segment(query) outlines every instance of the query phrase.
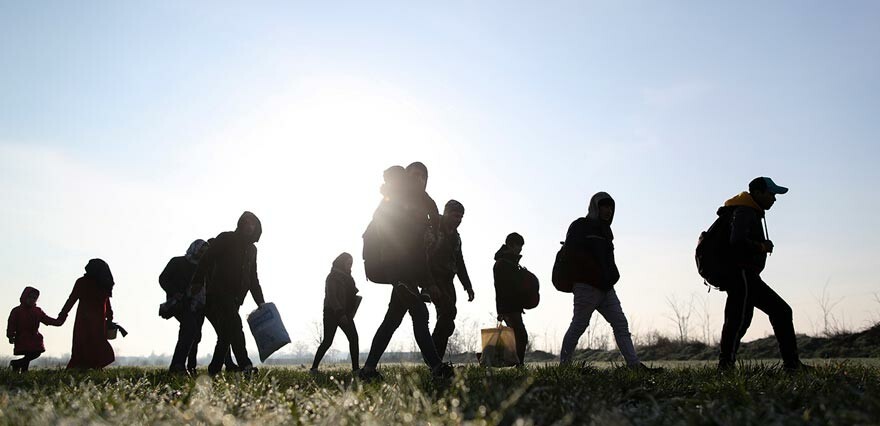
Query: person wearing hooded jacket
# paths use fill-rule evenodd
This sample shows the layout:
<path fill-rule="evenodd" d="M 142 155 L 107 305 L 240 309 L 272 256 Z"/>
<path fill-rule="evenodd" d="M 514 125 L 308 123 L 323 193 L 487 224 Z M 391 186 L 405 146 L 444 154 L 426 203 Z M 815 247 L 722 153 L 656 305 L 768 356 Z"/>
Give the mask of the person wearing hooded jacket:
<path fill-rule="evenodd" d="M 767 314 L 778 342 L 784 369 L 792 371 L 808 368 L 799 359 L 791 307 L 763 281 L 760 275 L 765 267 L 768 254 L 773 252 L 774 246 L 761 222 L 776 200 L 776 195 L 787 193 L 788 189 L 778 185 L 767 177 L 757 177 L 750 182 L 748 192 L 743 192 L 726 201 L 718 211 L 719 217 L 729 217 L 730 228 L 729 249 L 724 272 L 718 281 L 718 286 L 727 293 L 720 347 L 719 362 L 718 366 L 720 370 L 734 369 L 738 347 L 751 322 L 755 307 Z"/>
<path fill-rule="evenodd" d="M 494 257 L 495 261 L 493 268 L 494 285 L 496 294 L 496 309 L 499 323 L 503 321 L 514 330 L 517 356 L 519 361 L 518 366 L 524 366 L 526 349 L 528 345 L 528 334 L 522 318 L 524 312 L 521 293 L 522 273 L 519 263 L 522 257 L 521 253 L 524 242 L 524 238 L 519 234 L 515 232 L 507 236 L 504 243 L 496 253 Z"/>
<path fill-rule="evenodd" d="M 14 344 L 14 355 L 23 355 L 20 359 L 10 361 L 10 367 L 16 372 L 28 372 L 30 362 L 39 357 L 45 350 L 43 336 L 38 330 L 40 323 L 55 326 L 61 326 L 64 321 L 61 317 L 57 319 L 49 317 L 41 308 L 36 306 L 40 291 L 28 285 L 23 291 L 20 297 L 20 305 L 12 309 L 9 316 L 6 333 L 10 343 Z"/>
<path fill-rule="evenodd" d="M 115 359 L 114 351 L 107 338 L 107 324 L 113 320 L 113 313 L 110 301 L 115 283 L 110 269 L 106 262 L 100 259 L 91 259 L 85 267 L 86 273 L 74 283 L 74 287 L 67 301 L 59 314 L 59 320 L 64 321 L 75 303 L 79 302 L 74 325 L 72 341 L 71 356 L 67 365 L 67 369 L 100 369 L 112 363 Z"/>
<path fill-rule="evenodd" d="M 358 306 L 357 288 L 350 271 L 353 265 L 353 257 L 348 253 L 343 252 L 333 261 L 332 268 L 325 281 L 325 293 L 323 315 L 323 339 L 318 348 L 310 372 L 316 372 L 323 357 L 333 341 L 337 328 L 342 330 L 349 342 L 352 370 L 356 372 L 359 368 L 359 343 L 357 330 L 354 321 L 354 315 Z"/>
<path fill-rule="evenodd" d="M 579 339 L 587 329 L 593 312 L 598 311 L 611 325 L 616 343 L 629 368 L 647 368 L 640 361 L 633 344 L 627 320 L 614 287 L 620 277 L 614 255 L 613 234 L 611 227 L 615 211 L 615 202 L 611 196 L 604 192 L 598 192 L 591 198 L 587 216 L 576 219 L 570 226 L 566 236 L 565 244 L 573 265 L 573 318 L 564 337 L 560 354 L 560 363 L 570 363 Z"/>
<path fill-rule="evenodd" d="M 249 291 L 258 307 L 265 303 L 257 272 L 257 250 L 254 243 L 258 242 L 262 233 L 261 223 L 254 213 L 246 211 L 240 217 L 235 231 L 221 233 L 212 242 L 199 263 L 191 282 L 190 296 L 198 295 L 205 286 L 205 315 L 216 331 L 217 341 L 212 359 L 208 367 L 208 374 L 214 375 L 220 372 L 231 347 L 241 370 L 249 374 L 255 370 L 246 350 L 244 334 L 239 309 Z"/>

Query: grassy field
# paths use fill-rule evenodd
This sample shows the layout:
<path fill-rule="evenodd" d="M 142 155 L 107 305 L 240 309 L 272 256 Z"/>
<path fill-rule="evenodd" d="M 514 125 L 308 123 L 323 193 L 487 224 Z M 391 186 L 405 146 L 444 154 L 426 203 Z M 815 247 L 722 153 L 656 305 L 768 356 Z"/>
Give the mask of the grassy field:
<path fill-rule="evenodd" d="M 880 367 L 875 359 L 866 361 L 812 362 L 819 367 L 812 373 L 789 375 L 766 363 L 747 364 L 734 373 L 721 375 L 710 365 L 688 362 L 671 364 L 661 373 L 644 373 L 597 364 L 586 367 L 531 366 L 523 369 L 485 369 L 475 366 L 459 367 L 456 378 L 449 383 L 434 383 L 423 366 L 385 366 L 383 383 L 363 384 L 352 379 L 350 371 L 332 368 L 313 378 L 300 368 L 267 368 L 250 378 L 235 374 L 215 378 L 171 376 L 157 368 L 111 368 L 101 372 L 73 373 L 57 369 L 40 369 L 23 376 L 0 370 L 0 424 L 248 424 L 492 424 L 599 424 L 604 425 L 657 424 L 880 424 Z"/>

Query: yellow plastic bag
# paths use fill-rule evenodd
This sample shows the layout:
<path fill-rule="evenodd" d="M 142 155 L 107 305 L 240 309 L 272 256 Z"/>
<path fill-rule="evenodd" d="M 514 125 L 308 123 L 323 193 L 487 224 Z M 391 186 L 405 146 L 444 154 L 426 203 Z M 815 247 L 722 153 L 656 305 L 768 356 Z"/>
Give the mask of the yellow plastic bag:
<path fill-rule="evenodd" d="M 481 329 L 482 349 L 482 353 L 479 360 L 481 366 L 490 367 L 502 367 L 513 366 L 519 363 L 519 359 L 516 352 L 516 345 L 515 336 L 512 328 L 503 326 L 499 323 L 497 327 L 491 328 Z"/>

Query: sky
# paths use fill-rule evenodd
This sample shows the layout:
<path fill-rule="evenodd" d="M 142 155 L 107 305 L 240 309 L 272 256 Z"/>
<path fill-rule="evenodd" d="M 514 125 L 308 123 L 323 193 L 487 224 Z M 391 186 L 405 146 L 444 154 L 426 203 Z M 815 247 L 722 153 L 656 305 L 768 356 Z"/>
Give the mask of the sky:
<path fill-rule="evenodd" d="M 356 320 L 365 353 L 387 306 L 391 287 L 366 282 L 360 260 L 362 234 L 378 201 L 384 168 L 422 160 L 429 168 L 428 191 L 441 206 L 452 197 L 467 207 L 460 233 L 477 300 L 469 304 L 459 286 L 459 331 L 476 337 L 479 327 L 494 327 L 493 255 L 510 231 L 525 237 L 522 263 L 541 278 L 541 305 L 523 317 L 537 348 L 557 352 L 571 316 L 571 295 L 555 292 L 549 279 L 553 259 L 571 221 L 585 214 L 591 194 L 606 190 L 616 199 L 615 244 L 621 279 L 616 288 L 637 340 L 654 332 L 675 334 L 670 303 L 693 301 L 692 337 L 720 336 L 725 293 L 707 292 L 692 260 L 697 237 L 714 220 L 716 208 L 759 175 L 791 188 L 768 213 L 769 232 L 776 248 L 762 277 L 793 307 L 796 332 L 814 334 L 823 332 L 822 294 L 837 324 L 857 330 L 880 320 L 876 258 L 878 254 L 880 125 L 880 4 L 871 1 L 809 2 L 457 2 L 107 2 L 0 2 L 0 223 L 1 309 L 11 310 L 27 284 L 42 290 L 38 305 L 54 317 L 90 258 L 106 259 L 117 281 L 112 300 L 117 321 L 132 333 L 112 343 L 118 356 L 172 353 L 178 325 L 156 315 L 164 296 L 156 279 L 170 258 L 182 255 L 191 241 L 234 229 L 241 211 L 254 211 L 265 229 L 258 246 L 259 273 L 266 300 L 276 303 L 292 339 L 314 348 L 315 323 L 321 321 L 324 281 L 334 257 L 345 250 L 355 256 L 354 276 L 364 300 Z M 42 326 L 48 356 L 68 355 L 74 316 L 61 328 Z M 408 319 L 392 340 L 391 349 L 410 350 L 414 345 Z M 765 315 L 757 313 L 746 341 L 773 334 Z M 215 335 L 206 322 L 200 353 L 212 352 Z M 243 317 L 256 307 L 249 297 L 240 310 Z M 332 347 L 348 351 L 341 332 Z M 599 315 L 593 316 L 600 330 L 611 331 Z M 3 344 L 0 356 L 12 355 L 12 345 Z"/>

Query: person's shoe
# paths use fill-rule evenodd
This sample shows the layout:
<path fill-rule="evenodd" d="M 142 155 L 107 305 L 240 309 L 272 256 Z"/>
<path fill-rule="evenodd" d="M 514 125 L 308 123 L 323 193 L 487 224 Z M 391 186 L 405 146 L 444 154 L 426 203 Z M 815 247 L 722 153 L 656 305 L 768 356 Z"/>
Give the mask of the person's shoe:
<path fill-rule="evenodd" d="M 253 366 L 254 365 L 246 365 L 248 366 L 241 367 L 241 371 L 245 376 L 250 377 L 258 373 L 258 368 Z"/>
<path fill-rule="evenodd" d="M 447 380 L 453 378 L 455 375 L 454 369 L 451 363 L 441 362 L 441 363 L 432 368 L 432 375 L 434 379 L 443 380 Z"/>
<path fill-rule="evenodd" d="M 20 365 L 20 360 L 11 360 L 9 364 L 13 372 L 17 373 L 21 373 L 22 369 Z"/>
<path fill-rule="evenodd" d="M 383 375 L 379 372 L 374 369 L 361 368 L 357 374 L 357 377 L 362 381 L 368 383 L 372 382 L 383 381 L 384 379 Z"/>
<path fill-rule="evenodd" d="M 187 372 L 190 376 L 195 377 L 198 375 L 198 369 L 195 367 L 191 367 L 193 368 L 187 368 Z"/>
<path fill-rule="evenodd" d="M 208 375 L 212 377 L 216 376 L 222 372 L 222 366 L 220 367 L 214 367 L 210 365 L 209 365 L 207 369 L 207 371 Z"/>
<path fill-rule="evenodd" d="M 311 368 L 309 371 L 309 375 L 313 377 L 318 376 L 319 372 L 317 368 Z"/>

